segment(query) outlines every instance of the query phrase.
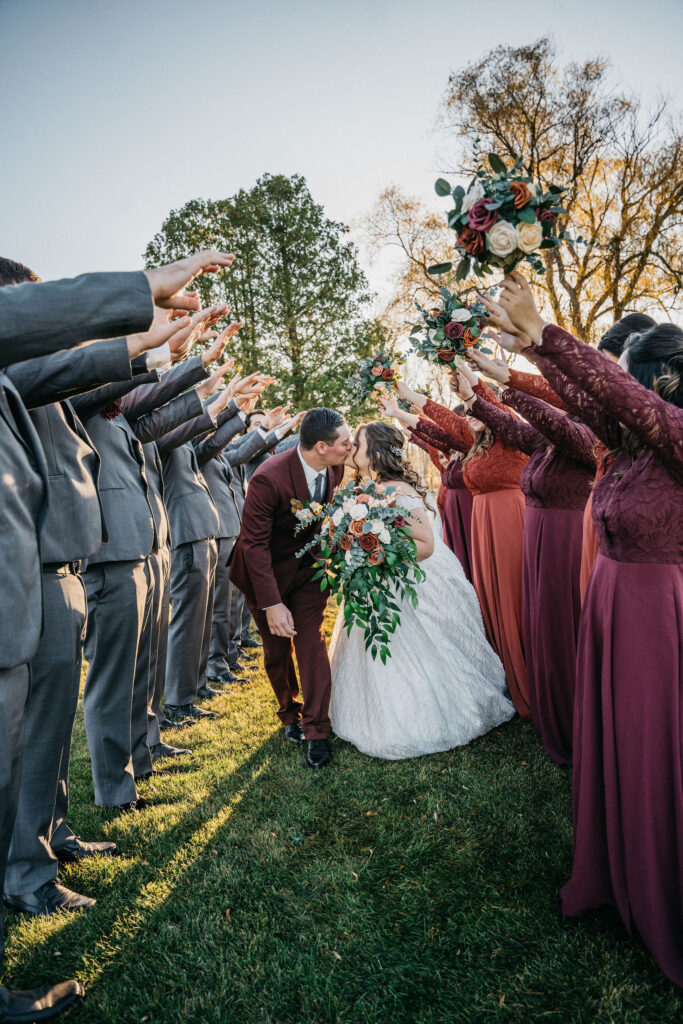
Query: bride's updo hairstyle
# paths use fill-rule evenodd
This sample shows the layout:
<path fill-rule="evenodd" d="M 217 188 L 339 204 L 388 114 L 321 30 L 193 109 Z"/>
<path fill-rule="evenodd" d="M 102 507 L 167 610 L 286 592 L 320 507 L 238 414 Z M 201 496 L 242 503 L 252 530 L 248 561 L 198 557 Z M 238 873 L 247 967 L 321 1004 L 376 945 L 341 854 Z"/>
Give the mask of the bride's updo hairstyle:
<path fill-rule="evenodd" d="M 356 433 L 357 440 L 362 432 L 366 438 L 367 451 L 370 468 L 379 484 L 400 481 L 404 482 L 414 489 L 424 499 L 429 492 L 421 476 L 407 463 L 404 447 L 404 434 L 393 425 L 380 421 L 373 421 L 359 427 Z"/>

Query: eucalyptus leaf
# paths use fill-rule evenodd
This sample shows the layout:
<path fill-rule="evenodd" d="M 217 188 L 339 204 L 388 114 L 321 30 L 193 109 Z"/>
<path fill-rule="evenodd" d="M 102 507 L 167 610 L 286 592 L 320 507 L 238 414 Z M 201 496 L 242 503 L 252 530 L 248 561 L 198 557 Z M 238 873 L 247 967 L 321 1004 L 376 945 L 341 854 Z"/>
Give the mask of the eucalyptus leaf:
<path fill-rule="evenodd" d="M 427 268 L 427 272 L 431 275 L 438 276 L 450 272 L 452 268 L 452 263 L 444 263 L 433 265 Z"/>
<path fill-rule="evenodd" d="M 435 183 L 435 191 L 438 196 L 443 197 L 450 195 L 452 190 L 450 185 L 444 178 L 439 178 Z"/>
<path fill-rule="evenodd" d="M 488 156 L 489 163 L 495 174 L 507 174 L 507 168 L 499 156 L 495 153 L 489 153 Z"/>

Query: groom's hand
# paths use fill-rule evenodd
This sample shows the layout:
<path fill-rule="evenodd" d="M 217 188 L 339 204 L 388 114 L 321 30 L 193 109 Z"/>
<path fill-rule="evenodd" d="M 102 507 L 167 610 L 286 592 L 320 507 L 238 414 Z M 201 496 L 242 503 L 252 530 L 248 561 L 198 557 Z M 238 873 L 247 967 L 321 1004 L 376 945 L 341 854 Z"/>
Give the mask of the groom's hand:
<path fill-rule="evenodd" d="M 297 635 L 294 626 L 293 616 L 287 607 L 283 603 L 266 609 L 266 616 L 270 632 L 274 635 L 284 637 L 293 637 Z"/>

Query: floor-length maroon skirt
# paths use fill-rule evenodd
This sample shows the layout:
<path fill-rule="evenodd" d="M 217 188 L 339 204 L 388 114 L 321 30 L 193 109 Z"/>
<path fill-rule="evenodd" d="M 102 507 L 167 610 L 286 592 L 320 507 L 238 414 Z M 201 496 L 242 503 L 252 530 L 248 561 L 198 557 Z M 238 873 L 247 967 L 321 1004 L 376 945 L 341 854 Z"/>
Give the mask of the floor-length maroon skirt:
<path fill-rule="evenodd" d="M 508 489 L 474 496 L 472 512 L 472 538 L 471 543 L 473 582 L 480 603 L 483 621 L 489 641 L 498 654 L 503 664 L 511 697 L 517 711 L 523 717 L 530 718 L 527 677 L 524 650 L 522 605 L 522 551 L 525 504 L 521 489 Z"/>
<path fill-rule="evenodd" d="M 443 521 L 444 539 L 446 543 L 457 556 L 468 580 L 472 582 L 471 551 L 471 527 L 473 495 L 464 483 L 462 487 L 446 489 L 443 513 Z"/>
<path fill-rule="evenodd" d="M 562 765 L 571 764 L 576 655 L 581 604 L 579 586 L 582 547 L 583 511 L 527 506 L 524 527 L 523 566 L 523 616 L 531 718 L 541 734 L 546 751 L 555 762 Z"/>
<path fill-rule="evenodd" d="M 683 717 L 683 565 L 619 563 L 599 553 L 590 579 L 581 618 L 578 650 L 574 750 L 574 854 L 572 876 L 561 892 L 563 912 L 570 917 L 606 904 L 617 908 L 628 931 L 638 933 L 664 972 L 677 984 L 683 987 L 683 770 L 681 745 Z"/>
<path fill-rule="evenodd" d="M 583 533 L 580 576 L 580 599 L 582 604 L 584 600 L 590 575 L 598 553 L 598 542 L 592 518 L 592 491 L 583 512 Z"/>

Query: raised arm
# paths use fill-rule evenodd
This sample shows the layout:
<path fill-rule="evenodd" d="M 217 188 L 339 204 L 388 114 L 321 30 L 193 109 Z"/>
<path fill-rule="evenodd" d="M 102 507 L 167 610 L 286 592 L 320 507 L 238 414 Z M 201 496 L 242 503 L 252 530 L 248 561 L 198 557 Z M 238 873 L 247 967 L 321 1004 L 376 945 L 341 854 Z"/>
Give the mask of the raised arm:
<path fill-rule="evenodd" d="M 157 440 L 157 447 L 162 456 L 179 447 L 194 438 L 215 430 L 216 424 L 208 411 L 204 409 L 204 412 L 192 419 L 181 424 Z"/>
<path fill-rule="evenodd" d="M 567 405 L 551 386 L 549 382 L 540 374 L 529 373 L 510 368 L 508 382 L 509 387 L 532 396 L 554 407 L 564 411 L 569 411 Z"/>
<path fill-rule="evenodd" d="M 422 408 L 425 416 L 432 420 L 445 431 L 455 438 L 469 450 L 474 441 L 474 435 L 465 417 L 458 414 L 444 406 L 427 398 Z"/>
<path fill-rule="evenodd" d="M 209 460 L 217 456 L 220 452 L 244 427 L 243 418 L 238 414 L 233 414 L 220 425 L 213 434 L 204 440 L 195 443 L 195 450 L 200 468 L 204 466 Z"/>
<path fill-rule="evenodd" d="M 534 427 L 515 418 L 485 385 L 478 384 L 474 390 L 474 397 L 467 402 L 474 416 L 487 425 L 502 442 L 515 448 L 528 455 L 532 455 L 546 444 L 545 440 Z M 487 391 L 496 399 L 495 403 L 490 401 Z"/>
<path fill-rule="evenodd" d="M 441 460 L 443 457 L 441 452 L 436 448 L 431 445 L 421 437 L 414 430 L 410 430 L 410 441 L 427 453 L 432 463 L 441 476 L 444 470 L 444 466 Z"/>
<path fill-rule="evenodd" d="M 194 389 L 177 396 L 161 408 L 153 409 L 148 413 L 129 422 L 133 431 L 138 439 L 144 444 L 159 439 L 183 424 L 202 415 L 204 410 L 200 397 Z"/>
<path fill-rule="evenodd" d="M 549 442 L 566 455 L 593 470 L 596 468 L 596 453 L 597 437 L 586 424 L 576 422 L 553 406 L 532 396 L 509 387 L 503 394 L 503 401 L 518 412 L 544 436 Z"/>
<path fill-rule="evenodd" d="M 131 424 L 138 418 L 164 405 L 190 388 L 207 379 L 209 375 L 202 364 L 201 355 L 179 364 L 162 373 L 157 383 L 150 384 L 139 387 L 124 397 L 121 402 L 123 414 Z"/>
<path fill-rule="evenodd" d="M 111 382 L 131 382 L 132 374 L 126 338 L 110 341 L 99 341 L 74 350 L 68 350 L 12 364 L 5 371 L 19 392 L 25 405 L 30 409 L 55 403 Z"/>
<path fill-rule="evenodd" d="M 618 446 L 620 430 L 619 426 L 598 402 L 573 380 L 562 372 L 552 359 L 541 354 L 535 345 L 525 351 L 525 356 L 537 365 L 540 371 L 573 414 L 581 419 L 598 438 L 610 448 Z"/>
<path fill-rule="evenodd" d="M 454 450 L 464 453 L 468 452 L 470 446 L 463 442 L 447 431 L 443 430 L 440 426 L 433 421 L 420 417 L 414 431 L 420 436 L 429 444 L 446 454 L 450 454 Z"/>
<path fill-rule="evenodd" d="M 100 412 L 113 402 L 117 401 L 124 395 L 140 385 L 157 382 L 160 378 L 157 370 L 135 376 L 129 380 L 108 384 L 72 398 L 71 402 L 81 419 L 86 419 Z"/>

